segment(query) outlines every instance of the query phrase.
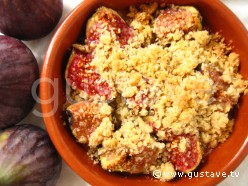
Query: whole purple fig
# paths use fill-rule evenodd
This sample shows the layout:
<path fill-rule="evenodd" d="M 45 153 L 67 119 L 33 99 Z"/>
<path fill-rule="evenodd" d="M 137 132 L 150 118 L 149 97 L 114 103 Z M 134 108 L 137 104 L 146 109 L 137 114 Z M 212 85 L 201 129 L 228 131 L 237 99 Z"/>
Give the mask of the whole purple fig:
<path fill-rule="evenodd" d="M 40 38 L 50 33 L 54 28 L 56 26 L 62 15 L 63 7 L 63 0 L 0 0 L 0 31 L 6 35 L 14 37 L 23 40 L 31 40 Z"/>
<path fill-rule="evenodd" d="M 59 178 L 61 170 L 61 159 L 59 155 L 53 145 L 46 131 L 36 126 L 29 124 L 22 125 L 17 125 L 0 131 L 0 185 L 3 186 L 54 186 Z"/>
<path fill-rule="evenodd" d="M 0 111 L 0 129 L 16 124 L 20 121 L 29 113 L 33 106 L 35 102 L 33 98 L 31 90 L 32 90 L 33 84 L 39 77 L 39 71 L 37 62 L 34 56 L 29 48 L 21 41 L 11 37 L 0 35 Z"/>

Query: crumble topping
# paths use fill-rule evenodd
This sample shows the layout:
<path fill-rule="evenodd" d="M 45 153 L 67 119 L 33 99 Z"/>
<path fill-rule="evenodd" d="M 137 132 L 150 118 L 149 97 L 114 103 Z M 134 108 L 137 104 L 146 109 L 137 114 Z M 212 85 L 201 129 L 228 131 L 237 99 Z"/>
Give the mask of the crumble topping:
<path fill-rule="evenodd" d="M 85 43 L 75 44 L 66 69 L 66 79 L 72 90 L 71 97 L 76 103 L 67 103 L 72 133 L 80 143 L 85 143 L 90 147 L 89 156 L 97 163 L 101 164 L 102 168 L 111 171 L 151 174 L 156 169 L 165 172 L 172 172 L 179 171 L 187 173 L 194 170 L 202 160 L 203 152 L 210 148 L 214 148 L 220 143 L 225 142 L 233 130 L 234 118 L 230 118 L 229 114 L 238 103 L 240 95 L 247 92 L 248 81 L 244 80 L 238 72 L 239 62 L 239 55 L 231 50 L 232 48 L 219 33 L 212 33 L 202 27 L 202 18 L 198 10 L 190 6 L 180 6 L 152 3 L 135 7 L 131 6 L 126 19 L 122 18 L 116 11 L 101 6 L 87 23 Z M 168 181 L 174 178 L 172 173 L 161 177 L 161 181 Z"/>

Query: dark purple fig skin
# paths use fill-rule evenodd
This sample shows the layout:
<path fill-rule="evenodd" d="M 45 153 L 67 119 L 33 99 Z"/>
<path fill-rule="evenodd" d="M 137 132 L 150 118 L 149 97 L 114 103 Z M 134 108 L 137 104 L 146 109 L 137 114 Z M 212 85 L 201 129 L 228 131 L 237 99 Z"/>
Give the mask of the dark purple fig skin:
<path fill-rule="evenodd" d="M 29 40 L 38 39 L 43 37 L 50 33 L 55 27 L 60 19 L 62 15 L 63 9 L 63 1 L 61 0 L 4 0 L 0 0 L 0 31 L 6 35 L 14 37 L 23 40 Z"/>
<path fill-rule="evenodd" d="M 23 43 L 21 41 L 11 37 L 5 36 L 0 36 L 0 111 L 0 129 L 13 125 L 17 123 L 23 119 L 31 110 L 35 102 L 33 98 L 31 90 L 34 82 L 38 79 L 39 75 L 39 70 L 37 62 L 34 56 L 29 48 Z"/>
<path fill-rule="evenodd" d="M 4 130 L 0 131 L 0 185 L 3 186 L 54 186 L 60 176 L 62 163 L 61 158 L 54 147 L 46 131 L 36 126 L 29 124 L 25 124 L 23 125 L 18 125 L 8 128 Z"/>

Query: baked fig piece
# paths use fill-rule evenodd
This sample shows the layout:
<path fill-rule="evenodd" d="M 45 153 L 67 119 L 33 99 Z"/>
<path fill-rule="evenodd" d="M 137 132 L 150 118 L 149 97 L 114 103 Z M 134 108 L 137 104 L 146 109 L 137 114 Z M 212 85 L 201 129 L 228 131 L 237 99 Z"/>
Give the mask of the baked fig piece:
<path fill-rule="evenodd" d="M 194 7 L 190 6 L 171 6 L 161 11 L 157 18 L 155 19 L 154 24 L 154 30 L 158 38 L 162 38 L 171 33 L 175 33 L 177 31 L 184 31 L 182 32 L 187 33 L 190 31 L 201 30 L 202 28 L 201 17 L 199 12 Z"/>
<path fill-rule="evenodd" d="M 100 38 L 106 30 L 112 34 L 111 37 L 117 37 L 116 39 L 123 45 L 127 44 L 128 40 L 132 34 L 132 28 L 122 19 L 118 13 L 111 9 L 104 7 L 102 7 L 97 10 L 97 12 L 88 20 L 86 30 L 86 45 L 75 45 L 67 65 L 65 76 L 68 84 L 75 90 L 83 91 L 85 100 L 88 100 L 88 97 L 99 100 L 112 100 L 115 96 L 115 92 L 107 82 L 101 78 L 101 74 L 97 73 L 95 67 L 90 64 L 94 57 L 94 49 L 95 45 L 99 43 Z"/>
<path fill-rule="evenodd" d="M 217 102 L 224 103 L 228 104 L 232 106 L 236 104 L 237 104 L 238 100 L 237 98 L 233 97 L 230 96 L 225 94 L 225 93 L 230 86 L 230 84 L 224 81 L 222 77 L 222 73 L 218 71 L 215 67 L 211 66 L 209 66 L 205 69 L 207 70 L 202 72 L 205 73 L 207 73 L 209 77 L 214 83 L 214 84 L 216 91 L 213 96 L 213 102 L 210 104 L 219 103 Z"/>
<path fill-rule="evenodd" d="M 32 87 L 34 82 L 38 79 L 39 75 L 39 71 L 37 62 L 34 56 L 29 48 L 23 43 L 21 41 L 11 37 L 5 36 L 0 36 L 0 100 L 0 129 L 13 125 L 17 123 L 23 119 L 31 110 L 35 102 L 32 95 Z"/>
<path fill-rule="evenodd" d="M 115 40 L 119 41 L 121 45 L 123 45 L 127 44 L 129 39 L 133 34 L 133 30 L 121 17 L 117 12 L 109 8 L 104 7 L 100 7 L 92 17 L 88 20 L 86 28 L 86 43 L 90 45 L 99 43 L 99 40 L 101 36 L 105 31 L 109 31 L 111 33 L 111 37 L 116 37 Z"/>
<path fill-rule="evenodd" d="M 181 172 L 188 173 L 196 169 L 197 167 L 200 163 L 202 159 L 202 152 L 198 138 L 196 136 L 188 135 L 182 135 L 174 138 L 170 145 L 170 147 L 168 151 L 168 157 L 169 161 L 173 164 L 176 170 Z"/>
<path fill-rule="evenodd" d="M 4 130 L 0 130 L 0 186 L 5 186 L 55 186 L 58 179 L 60 175 L 62 162 L 60 157 L 53 145 L 46 131 L 36 126 L 29 124 L 24 124 L 11 127 Z"/>
<path fill-rule="evenodd" d="M 152 87 L 153 82 L 147 78 L 143 77 L 141 81 L 142 82 L 142 86 L 137 86 L 137 90 L 130 98 L 130 95 L 126 94 L 126 90 L 122 91 L 122 95 L 124 99 L 123 99 L 125 104 L 127 105 L 128 109 L 132 110 L 133 115 L 134 114 L 136 113 L 136 114 L 143 109 L 149 109 L 149 108 L 152 104 L 154 100 L 154 97 L 151 96 L 151 92 L 150 91 Z"/>
<path fill-rule="evenodd" d="M 153 148 L 148 147 L 144 147 L 139 153 L 135 154 L 132 153 L 127 150 L 126 151 L 122 149 L 118 148 L 114 149 L 115 150 L 108 151 L 100 156 L 100 159 L 102 168 L 111 171 L 127 172 L 132 174 L 143 173 L 148 173 L 149 171 L 149 167 L 154 164 L 159 157 L 160 153 L 161 153 L 159 149 L 155 147 Z"/>
<path fill-rule="evenodd" d="M 92 60 L 92 54 L 87 52 L 86 50 L 82 50 L 85 46 L 81 46 L 81 51 L 75 48 L 74 48 L 72 52 L 66 68 L 65 75 L 66 80 L 69 85 L 70 85 L 72 89 L 79 91 L 83 91 L 85 100 L 91 99 L 89 98 L 92 97 L 96 99 L 98 95 L 98 100 L 104 99 L 105 100 L 109 100 L 113 98 L 113 91 L 106 81 L 102 80 L 100 74 L 96 72 L 95 67 L 90 64 Z"/>
<path fill-rule="evenodd" d="M 143 126 L 143 128 L 147 128 L 143 130 L 139 127 L 134 125 L 136 125 L 135 117 L 124 121 L 122 119 L 122 124 L 120 128 L 113 134 L 112 138 L 109 138 L 102 143 L 102 147 L 99 149 L 98 153 L 100 157 L 101 166 L 105 169 L 111 171 L 128 172 L 132 174 L 143 173 L 148 174 L 150 170 L 149 167 L 156 164 L 156 160 L 160 158 L 164 153 L 165 148 L 165 144 L 156 141 L 150 134 L 151 129 L 143 123 L 143 125 L 140 117 L 139 124 Z"/>
<path fill-rule="evenodd" d="M 103 118 L 107 117 L 111 120 L 112 120 L 111 115 L 112 110 L 110 106 L 109 107 L 107 103 L 98 103 L 85 101 L 81 101 L 81 102 L 76 103 L 67 107 L 66 111 L 67 113 L 70 126 L 72 133 L 79 143 L 88 143 L 91 135 L 96 129 L 98 127 L 99 127 L 103 119 Z"/>

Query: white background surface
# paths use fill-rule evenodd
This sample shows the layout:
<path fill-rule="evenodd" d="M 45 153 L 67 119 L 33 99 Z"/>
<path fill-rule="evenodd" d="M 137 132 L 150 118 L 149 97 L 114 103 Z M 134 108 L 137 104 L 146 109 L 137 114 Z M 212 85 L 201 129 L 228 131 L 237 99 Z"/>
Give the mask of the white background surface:
<path fill-rule="evenodd" d="M 78 176 L 63 162 L 62 172 L 59 180 L 58 181 L 56 186 L 89 186 L 86 182 Z M 229 177 L 219 184 L 219 186 L 231 186 L 235 185 L 242 186 L 248 186 L 248 177 L 247 179 L 248 171 L 248 156 L 241 164 L 235 171 L 239 173 L 239 177 L 233 178 Z M 222 0 L 240 19 L 248 29 L 248 0 Z M 30 42 L 25 42 L 28 46 L 33 52 L 37 59 L 40 69 L 42 64 L 43 58 L 51 38 L 54 32 L 45 37 L 39 40 L 29 41 Z M 62 21 L 71 10 L 79 4 L 83 0 L 64 0 L 64 8 L 63 15 L 60 21 Z M 44 123 L 42 118 L 35 116 L 32 112 L 20 123 L 29 123 L 33 124 L 38 125 L 44 128 Z M 38 102 L 33 109 L 40 112 L 40 107 Z"/>

